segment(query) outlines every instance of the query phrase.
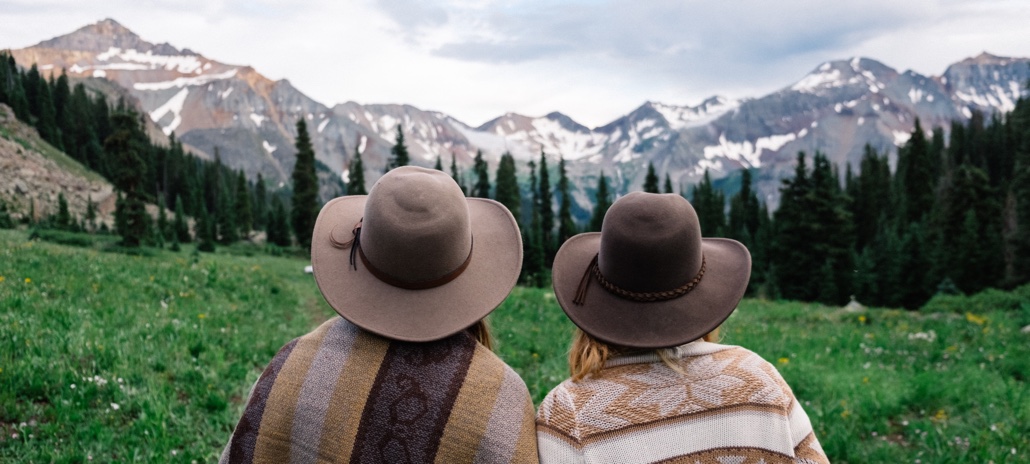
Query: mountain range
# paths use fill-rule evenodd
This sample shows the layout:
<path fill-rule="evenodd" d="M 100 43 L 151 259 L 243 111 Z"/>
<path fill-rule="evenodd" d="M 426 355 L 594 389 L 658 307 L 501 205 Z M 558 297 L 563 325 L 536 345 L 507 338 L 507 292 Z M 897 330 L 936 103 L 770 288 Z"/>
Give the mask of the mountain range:
<path fill-rule="evenodd" d="M 105 79 L 124 87 L 165 134 L 173 134 L 199 156 L 211 158 L 216 154 L 229 166 L 282 183 L 288 182 L 295 156 L 296 121 L 305 117 L 326 182 L 344 174 L 356 149 L 362 152 L 369 186 L 383 171 L 400 124 L 414 165 L 432 166 L 440 156 L 446 167 L 453 156 L 467 174 L 476 150 L 481 150 L 493 170 L 502 152 L 509 151 L 522 163 L 546 153 L 553 167 L 559 155 L 567 160 L 578 216 L 582 218 L 590 209 L 598 174 L 603 171 L 617 194 L 641 188 L 649 162 L 661 176 L 668 174 L 679 192 L 688 188 L 708 170 L 714 179 L 730 179 L 742 168 L 754 168 L 758 192 L 775 208 L 781 179 L 792 174 L 796 153 L 822 151 L 833 163 L 857 165 L 866 143 L 894 158 L 897 147 L 907 141 L 918 117 L 924 130 L 970 119 L 976 111 L 988 114 L 1008 112 L 1029 91 L 1030 59 L 1001 57 L 986 53 L 951 64 L 940 76 L 927 76 L 911 71 L 900 72 L 871 58 L 855 58 L 821 63 L 799 80 L 765 96 L 735 100 L 714 96 L 693 107 L 647 102 L 608 124 L 590 129 L 558 111 L 538 117 L 507 113 L 475 128 L 445 114 L 408 105 L 343 103 L 330 107 L 305 95 L 287 80 L 272 81 L 249 66 L 226 64 L 166 43 L 152 44 L 110 18 L 72 32 L 11 53 L 21 66 L 36 63 L 44 74 L 63 70 L 72 78 L 93 82 Z M 519 164 L 520 174 L 527 174 L 524 164 Z"/>

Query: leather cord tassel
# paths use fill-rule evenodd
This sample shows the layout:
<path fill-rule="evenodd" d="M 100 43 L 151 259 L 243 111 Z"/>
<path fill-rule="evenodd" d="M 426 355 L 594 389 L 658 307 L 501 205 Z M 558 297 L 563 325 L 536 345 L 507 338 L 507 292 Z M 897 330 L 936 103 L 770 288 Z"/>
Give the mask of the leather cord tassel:
<path fill-rule="evenodd" d="M 589 265 L 585 271 L 578 286 L 576 294 L 573 303 L 577 305 L 581 305 L 584 304 L 587 291 L 590 285 L 591 277 L 598 265 L 598 254 L 595 254 Z"/>
<path fill-rule="evenodd" d="M 356 258 L 360 248 L 360 236 L 362 225 L 362 220 L 359 221 L 352 230 L 353 238 L 352 240 L 353 244 L 351 247 L 349 255 L 349 263 L 354 271 L 358 270 L 356 265 L 357 261 Z"/>

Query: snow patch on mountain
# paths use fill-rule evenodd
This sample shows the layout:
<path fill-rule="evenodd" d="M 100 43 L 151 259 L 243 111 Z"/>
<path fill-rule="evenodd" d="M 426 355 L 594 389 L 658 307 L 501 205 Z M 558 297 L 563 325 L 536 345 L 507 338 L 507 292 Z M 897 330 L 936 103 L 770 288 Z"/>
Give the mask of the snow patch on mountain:
<path fill-rule="evenodd" d="M 265 119 L 267 119 L 265 116 L 259 115 L 255 113 L 251 113 L 249 116 L 256 126 L 260 127 Z"/>
<path fill-rule="evenodd" d="M 743 163 L 750 167 L 761 167 L 761 156 L 764 150 L 775 152 L 788 143 L 800 138 L 798 134 L 790 133 L 789 134 L 775 135 L 759 138 L 754 141 L 745 140 L 741 142 L 727 141 L 725 134 L 720 135 L 718 145 L 711 145 L 703 147 L 703 153 L 706 160 L 712 160 L 716 158 L 727 158 Z M 807 130 L 803 133 L 807 135 Z"/>
<path fill-rule="evenodd" d="M 828 70 L 810 74 L 806 76 L 792 86 L 790 90 L 806 93 L 815 93 L 816 90 L 826 87 L 835 87 L 841 85 L 841 72 L 836 69 L 830 69 Z M 830 64 L 825 63 L 820 69 Z"/>
<path fill-rule="evenodd" d="M 189 89 L 183 88 L 164 104 L 153 111 L 149 113 L 152 120 L 158 122 L 169 113 L 173 114 L 173 120 L 162 127 L 162 131 L 167 135 L 174 131 L 182 122 L 181 114 L 187 97 L 189 93 Z"/>
<path fill-rule="evenodd" d="M 132 86 L 136 90 L 144 91 L 165 90 L 176 87 L 180 88 L 188 86 L 199 86 L 207 84 L 214 81 L 229 79 L 233 77 L 237 74 L 238 69 L 232 69 L 222 73 L 198 76 L 196 77 L 181 77 L 170 81 L 150 83 L 137 82 Z"/>
<path fill-rule="evenodd" d="M 187 55 L 156 55 L 149 51 L 142 53 L 134 49 L 124 50 L 117 47 L 110 47 L 107 51 L 99 54 L 96 58 L 100 61 L 109 61 L 115 57 L 127 63 L 138 63 L 141 68 L 131 68 L 135 69 L 158 69 L 173 70 L 185 74 L 200 74 L 205 64 L 195 56 Z"/>
<path fill-rule="evenodd" d="M 267 140 L 263 140 L 263 148 L 270 154 L 277 150 L 276 146 L 270 144 Z"/>

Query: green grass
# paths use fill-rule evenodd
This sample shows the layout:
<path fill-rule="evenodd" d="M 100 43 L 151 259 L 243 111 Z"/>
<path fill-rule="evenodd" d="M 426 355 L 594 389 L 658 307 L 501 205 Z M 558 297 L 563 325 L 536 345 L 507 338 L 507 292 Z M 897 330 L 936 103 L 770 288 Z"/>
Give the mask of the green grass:
<path fill-rule="evenodd" d="M 246 392 L 280 345 L 335 315 L 322 300 L 310 276 L 300 271 L 306 262 L 295 257 L 272 257 L 243 245 L 196 256 L 188 244 L 180 254 L 156 249 L 140 257 L 29 240 L 25 231 L 0 231 L 0 462 L 214 461 L 238 419 Z M 857 312 L 800 303 L 745 300 L 723 327 L 723 342 L 748 347 L 776 365 L 807 409 L 820 440 L 833 462 L 1027 462 L 1030 451 L 1030 335 L 1019 330 L 1030 323 L 1030 302 L 1018 299 L 1030 289 L 1024 288 L 1010 294 L 992 293 L 937 302 L 933 312 L 918 313 L 876 308 Z M 548 290 L 518 288 L 490 318 L 499 354 L 522 375 L 537 401 L 567 375 L 565 358 L 573 329 Z"/>

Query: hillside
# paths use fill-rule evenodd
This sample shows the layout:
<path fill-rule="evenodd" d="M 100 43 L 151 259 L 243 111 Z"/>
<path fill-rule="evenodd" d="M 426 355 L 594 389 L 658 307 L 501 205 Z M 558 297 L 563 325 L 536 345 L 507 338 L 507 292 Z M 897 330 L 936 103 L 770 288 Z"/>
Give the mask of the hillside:
<path fill-rule="evenodd" d="M 82 218 L 87 210 L 87 202 L 91 200 L 98 208 L 99 220 L 113 226 L 113 213 L 116 201 L 112 184 L 40 139 L 36 130 L 18 121 L 8 106 L 0 104 L 0 200 L 8 204 L 16 221 L 34 208 L 37 219 L 57 213 L 58 206 L 58 195 L 64 193 L 71 216 Z"/>

